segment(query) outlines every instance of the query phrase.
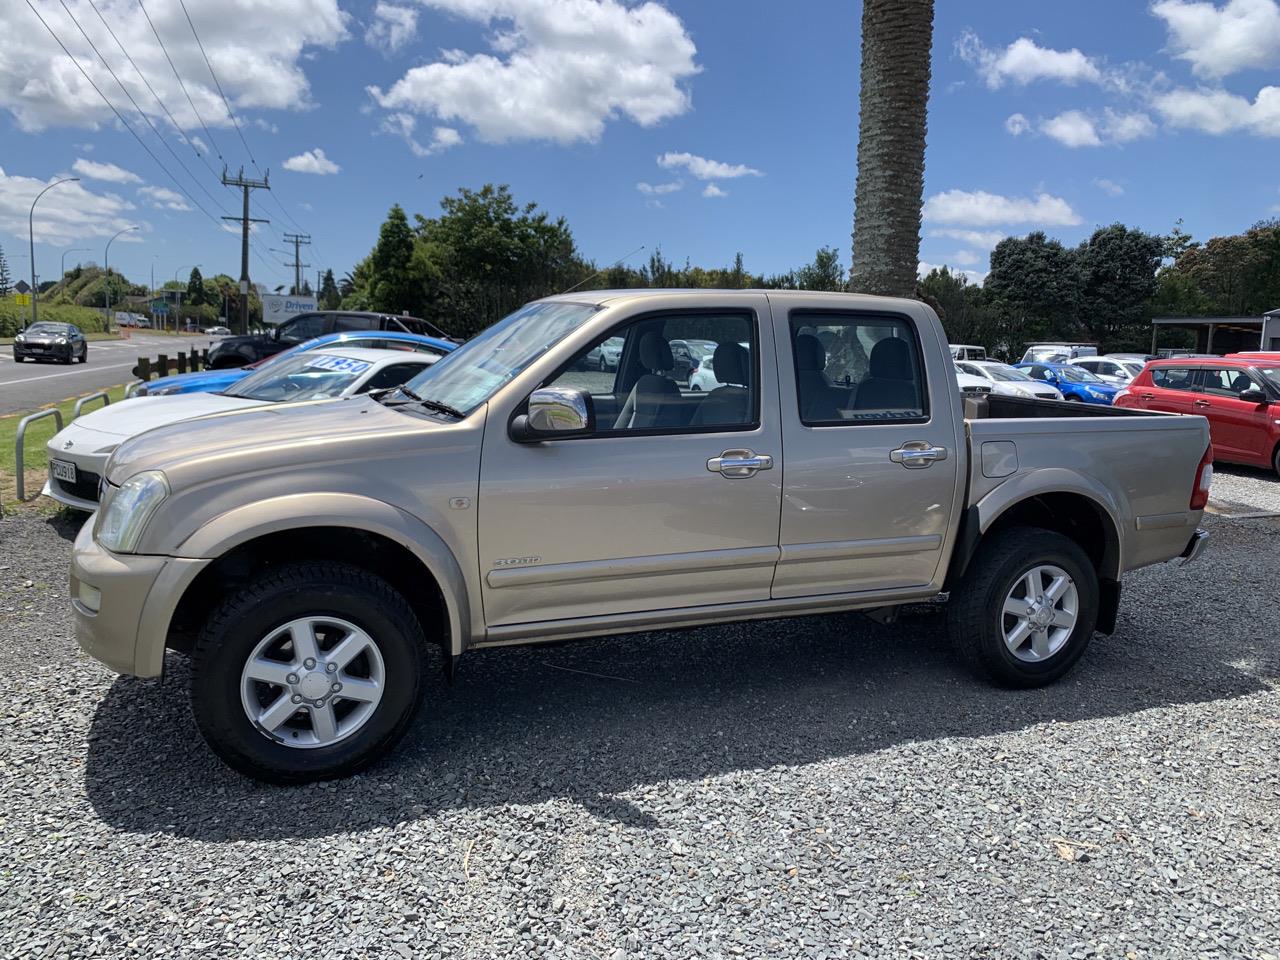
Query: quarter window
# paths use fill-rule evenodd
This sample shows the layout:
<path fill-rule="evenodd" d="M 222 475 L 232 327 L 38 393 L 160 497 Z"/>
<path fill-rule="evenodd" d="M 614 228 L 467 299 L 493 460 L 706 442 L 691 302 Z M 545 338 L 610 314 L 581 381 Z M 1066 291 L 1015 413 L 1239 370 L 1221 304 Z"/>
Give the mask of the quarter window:
<path fill-rule="evenodd" d="M 795 368 L 801 421 L 808 426 L 853 425 L 871 423 L 924 421 L 927 417 L 926 392 L 918 344 L 913 328 L 904 318 L 874 315 L 847 316 L 797 312 L 790 316 L 790 335 Z"/>

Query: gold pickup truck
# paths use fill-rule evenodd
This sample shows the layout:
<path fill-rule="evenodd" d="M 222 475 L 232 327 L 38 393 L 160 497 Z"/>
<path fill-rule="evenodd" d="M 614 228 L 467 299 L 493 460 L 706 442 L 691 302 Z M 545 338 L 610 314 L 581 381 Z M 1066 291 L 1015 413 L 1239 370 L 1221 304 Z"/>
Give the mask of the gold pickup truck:
<path fill-rule="evenodd" d="M 101 507 L 76 538 L 70 593 L 80 645 L 116 671 L 161 676 L 167 648 L 191 656 L 194 717 L 214 751 L 239 771 L 276 783 L 347 775 L 387 751 L 407 729 L 419 704 L 428 643 L 440 646 L 449 669 L 467 649 L 860 608 L 888 618 L 902 604 L 949 595 L 949 623 L 959 651 L 1000 683 L 1026 687 L 1054 681 L 1077 663 L 1095 633 L 1113 629 L 1124 571 L 1198 552 L 1206 536 L 1197 529 L 1213 470 L 1204 419 L 1035 400 L 961 397 L 945 335 L 934 313 L 920 302 L 830 293 L 642 290 L 582 292 L 528 303 L 400 388 L 360 397 L 218 415 L 153 430 L 121 444 L 107 464 Z M 583 359 L 613 337 L 622 341 L 615 369 L 592 369 Z M 707 347 L 676 375 L 672 340 Z"/>

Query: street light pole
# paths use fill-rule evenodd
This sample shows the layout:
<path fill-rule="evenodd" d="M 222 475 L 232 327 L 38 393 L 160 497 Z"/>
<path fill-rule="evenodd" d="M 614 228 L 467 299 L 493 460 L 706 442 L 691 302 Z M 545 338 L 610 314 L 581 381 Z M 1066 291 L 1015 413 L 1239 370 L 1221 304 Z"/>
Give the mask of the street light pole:
<path fill-rule="evenodd" d="M 33 325 L 37 320 L 37 304 L 38 294 L 36 280 L 36 264 L 34 256 L 34 240 L 33 219 L 35 207 L 41 197 L 49 190 L 63 183 L 70 182 L 78 182 L 80 178 L 64 178 L 51 183 L 39 192 L 33 201 L 29 214 L 29 243 L 30 251 L 32 287 L 31 294 L 31 321 Z"/>
<path fill-rule="evenodd" d="M 66 274 L 65 265 L 65 259 L 67 254 L 73 252 L 88 252 L 90 248 L 70 248 L 62 252 L 61 273 L 59 279 L 59 283 L 65 278 Z"/>
<path fill-rule="evenodd" d="M 110 313 L 109 250 L 112 243 L 117 238 L 126 232 L 139 229 L 137 226 L 129 226 L 119 231 L 108 240 L 104 252 L 104 298 L 106 314 L 106 325 L 109 331 L 111 314 Z"/>

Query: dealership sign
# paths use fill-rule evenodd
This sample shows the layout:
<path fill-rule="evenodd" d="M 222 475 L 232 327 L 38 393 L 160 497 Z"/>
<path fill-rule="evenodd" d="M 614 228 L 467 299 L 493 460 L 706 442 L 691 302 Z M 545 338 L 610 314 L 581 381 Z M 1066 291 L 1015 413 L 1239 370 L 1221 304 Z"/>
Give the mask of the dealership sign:
<path fill-rule="evenodd" d="M 317 299 L 313 297 L 306 297 L 275 295 L 261 295 L 264 321 L 268 323 L 278 323 L 288 319 L 298 314 L 317 311 L 318 307 Z"/>

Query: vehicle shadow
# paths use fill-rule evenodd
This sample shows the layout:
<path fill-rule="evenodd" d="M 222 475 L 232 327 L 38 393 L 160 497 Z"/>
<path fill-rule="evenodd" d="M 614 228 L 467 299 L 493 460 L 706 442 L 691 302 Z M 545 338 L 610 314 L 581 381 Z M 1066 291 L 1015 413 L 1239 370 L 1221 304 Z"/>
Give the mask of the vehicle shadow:
<path fill-rule="evenodd" d="M 938 612 L 914 607 L 893 627 L 848 614 L 615 637 L 563 646 L 484 651 L 464 656 L 454 687 L 433 679 L 422 716 L 395 754 L 360 776 L 328 784 L 284 788 L 259 785 L 226 769 L 202 743 L 186 706 L 186 662 L 173 656 L 165 685 L 121 677 L 107 693 L 93 720 L 86 769 L 88 795 L 99 817 L 122 831 L 174 833 L 212 842 L 321 836 L 385 826 L 450 810 L 572 799 L 597 816 L 644 829 L 661 821 L 623 795 L 648 785 L 867 754 L 901 744 L 953 737 L 978 738 L 1050 721 L 1071 722 L 1131 715 L 1150 708 L 1243 696 L 1269 688 L 1268 678 L 1280 677 L 1280 653 L 1271 638 L 1232 636 L 1196 615 L 1196 589 L 1180 600 L 1176 589 L 1138 624 L 1130 607 L 1113 638 L 1097 638 L 1078 670 L 1053 687 L 1029 691 L 998 690 L 967 672 L 953 660 Z"/>

